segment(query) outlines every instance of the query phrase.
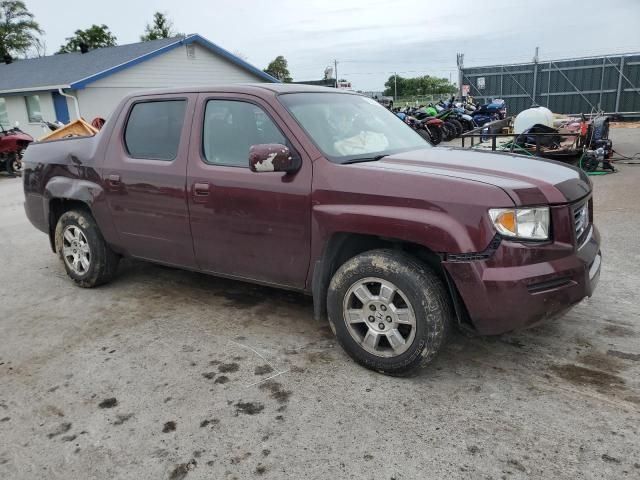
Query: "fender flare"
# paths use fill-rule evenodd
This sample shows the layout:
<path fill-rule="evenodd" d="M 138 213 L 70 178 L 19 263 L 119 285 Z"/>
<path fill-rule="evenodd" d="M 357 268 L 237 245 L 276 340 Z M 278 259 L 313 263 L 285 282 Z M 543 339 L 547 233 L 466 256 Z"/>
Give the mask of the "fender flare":
<path fill-rule="evenodd" d="M 319 319 L 323 317 L 326 310 L 326 292 L 330 282 L 331 273 L 338 267 L 335 263 L 338 253 L 344 244 L 344 237 L 350 235 L 364 235 L 389 241 L 406 242 L 422 246 L 437 255 L 473 253 L 484 250 L 496 234 L 486 224 L 486 244 L 480 245 L 473 239 L 466 225 L 458 221 L 450 214 L 441 210 L 430 210 L 397 206 L 341 205 L 323 205 L 314 207 L 314 223 L 317 229 L 312 237 L 312 268 L 310 281 L 314 304 L 314 318 Z"/>
<path fill-rule="evenodd" d="M 49 239 L 52 250 L 55 254 L 55 247 L 54 236 L 55 226 L 52 221 L 51 211 L 51 202 L 54 200 L 68 200 L 80 202 L 86 205 L 90 212 L 93 214 L 93 205 L 99 197 L 105 194 L 103 188 L 97 183 L 86 180 L 74 178 L 57 176 L 49 179 L 43 191 L 44 205 L 44 213 L 45 217 L 49 222 Z"/>

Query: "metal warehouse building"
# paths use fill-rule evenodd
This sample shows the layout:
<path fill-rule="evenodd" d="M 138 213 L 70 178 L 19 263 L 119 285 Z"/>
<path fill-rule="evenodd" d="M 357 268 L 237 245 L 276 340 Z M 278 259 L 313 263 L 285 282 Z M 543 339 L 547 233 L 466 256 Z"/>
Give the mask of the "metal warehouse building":
<path fill-rule="evenodd" d="M 632 53 L 593 57 L 588 57 L 560 60 L 538 61 L 528 63 L 461 68 L 461 83 L 475 99 L 485 103 L 493 98 L 502 98 L 506 101 L 509 114 L 515 114 L 536 104 L 547 107 L 556 113 L 589 113 L 595 110 L 626 113 L 632 116 L 640 116 L 640 53 Z"/>

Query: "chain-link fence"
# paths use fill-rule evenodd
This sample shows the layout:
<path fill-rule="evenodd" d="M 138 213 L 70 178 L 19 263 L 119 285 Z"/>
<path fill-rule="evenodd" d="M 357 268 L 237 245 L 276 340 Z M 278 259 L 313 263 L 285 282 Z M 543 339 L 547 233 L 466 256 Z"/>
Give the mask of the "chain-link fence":
<path fill-rule="evenodd" d="M 501 98 L 505 100 L 509 114 L 516 114 L 534 105 L 546 106 L 554 112 L 567 114 L 588 113 L 595 111 L 622 113 L 632 116 L 640 116 L 640 53 L 630 53 L 604 56 L 557 60 L 547 60 L 528 63 L 479 67 L 462 67 L 460 71 L 461 87 L 461 95 L 470 94 L 474 99 L 484 103 L 496 98 Z"/>

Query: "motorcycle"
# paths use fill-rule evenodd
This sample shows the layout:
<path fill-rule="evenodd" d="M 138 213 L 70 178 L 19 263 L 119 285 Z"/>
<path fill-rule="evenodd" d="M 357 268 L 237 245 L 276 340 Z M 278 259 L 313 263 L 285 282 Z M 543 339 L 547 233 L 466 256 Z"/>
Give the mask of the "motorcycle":
<path fill-rule="evenodd" d="M 404 121 L 426 139 L 434 146 L 440 144 L 444 137 L 443 126 L 444 122 L 436 118 L 433 118 L 419 111 L 419 109 L 408 109 L 404 112 L 396 112 L 396 115 Z"/>
<path fill-rule="evenodd" d="M 16 126 L 6 131 L 0 124 L 0 169 L 4 169 L 9 175 L 14 176 L 21 174 L 22 163 L 22 159 L 24 152 L 28 145 L 34 141 L 33 137 L 19 129 L 17 123 Z"/>
<path fill-rule="evenodd" d="M 471 115 L 478 126 L 482 126 L 489 122 L 506 118 L 507 112 L 505 101 L 501 99 L 495 99 L 491 102 L 484 105 L 478 105 L 475 111 Z"/>

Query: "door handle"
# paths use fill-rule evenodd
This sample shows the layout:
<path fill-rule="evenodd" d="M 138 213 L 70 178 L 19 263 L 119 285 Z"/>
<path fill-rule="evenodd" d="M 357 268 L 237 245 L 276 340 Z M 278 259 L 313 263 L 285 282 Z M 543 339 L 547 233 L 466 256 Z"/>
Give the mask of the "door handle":
<path fill-rule="evenodd" d="M 209 183 L 195 183 L 193 187 L 193 192 L 194 196 L 198 197 L 202 197 L 210 195 L 209 194 L 209 187 L 210 187 Z"/>

